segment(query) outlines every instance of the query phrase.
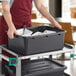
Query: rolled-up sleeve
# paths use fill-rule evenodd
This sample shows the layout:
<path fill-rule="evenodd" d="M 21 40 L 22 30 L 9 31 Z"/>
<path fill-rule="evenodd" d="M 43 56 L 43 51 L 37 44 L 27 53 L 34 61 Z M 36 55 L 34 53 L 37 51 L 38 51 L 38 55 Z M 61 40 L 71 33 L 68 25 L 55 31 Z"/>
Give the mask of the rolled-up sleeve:
<path fill-rule="evenodd" d="M 11 1 L 9 0 L 0 0 L 1 1 Z"/>

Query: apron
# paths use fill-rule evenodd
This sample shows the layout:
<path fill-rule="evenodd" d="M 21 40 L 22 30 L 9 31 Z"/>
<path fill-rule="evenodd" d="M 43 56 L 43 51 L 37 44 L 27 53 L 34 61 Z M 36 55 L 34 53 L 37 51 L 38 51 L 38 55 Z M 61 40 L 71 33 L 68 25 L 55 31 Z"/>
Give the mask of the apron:
<path fill-rule="evenodd" d="M 25 24 L 27 26 L 25 27 L 30 27 L 31 25 L 31 16 L 32 4 L 32 0 L 14 0 L 14 2 L 11 8 L 10 7 L 11 16 L 12 14 L 12 19 L 14 24 L 17 29 L 19 28 L 23 28 Z M 8 42 L 8 37 L 6 32 L 4 32 L 8 30 L 7 22 L 6 24 L 6 22 L 3 16 L 1 17 L 0 28 L 0 45 L 7 44 Z M 10 54 L 4 51 L 2 51 L 3 54 L 9 57 L 15 57 Z"/>
<path fill-rule="evenodd" d="M 11 16 L 12 14 L 12 19 L 14 24 L 17 29 L 19 28 L 23 28 L 26 24 L 26 27 L 30 27 L 31 25 L 31 16 L 32 4 L 32 0 L 14 0 L 14 2 L 11 8 L 10 7 Z M 3 44 L 7 44 L 8 42 L 8 38 L 6 37 L 8 37 L 6 32 L 4 32 L 8 30 L 7 22 L 6 24 L 6 22 L 3 16 L 1 17 L 0 28 L 0 45 Z"/>

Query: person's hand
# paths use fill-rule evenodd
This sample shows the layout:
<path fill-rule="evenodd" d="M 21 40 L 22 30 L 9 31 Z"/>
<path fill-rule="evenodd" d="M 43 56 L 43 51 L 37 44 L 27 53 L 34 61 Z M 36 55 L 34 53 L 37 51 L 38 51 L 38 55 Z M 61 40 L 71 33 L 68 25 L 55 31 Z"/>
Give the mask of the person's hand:
<path fill-rule="evenodd" d="M 14 34 L 18 35 L 16 31 L 16 28 L 13 26 L 11 26 L 8 30 L 7 34 L 10 39 L 13 39 L 14 38 Z"/>
<path fill-rule="evenodd" d="M 55 21 L 51 24 L 54 26 L 60 29 L 62 29 L 62 26 L 56 21 Z"/>

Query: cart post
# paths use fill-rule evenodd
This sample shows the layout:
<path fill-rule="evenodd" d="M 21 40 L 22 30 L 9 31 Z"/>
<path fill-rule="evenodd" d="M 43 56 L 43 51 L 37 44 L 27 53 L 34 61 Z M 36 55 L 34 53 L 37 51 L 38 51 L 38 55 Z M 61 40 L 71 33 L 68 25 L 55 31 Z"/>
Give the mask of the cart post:
<path fill-rule="evenodd" d="M 18 58 L 18 63 L 16 65 L 16 76 L 21 76 L 21 59 Z"/>

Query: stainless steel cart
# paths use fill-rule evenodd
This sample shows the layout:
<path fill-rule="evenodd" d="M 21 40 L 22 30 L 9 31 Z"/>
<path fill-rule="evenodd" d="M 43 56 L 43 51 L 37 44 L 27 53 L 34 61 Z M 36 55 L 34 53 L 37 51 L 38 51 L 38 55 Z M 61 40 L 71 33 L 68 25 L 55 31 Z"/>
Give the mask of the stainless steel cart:
<path fill-rule="evenodd" d="M 65 47 L 61 50 L 59 50 L 52 52 L 43 53 L 32 55 L 26 56 L 22 56 L 15 53 L 8 49 L 7 49 L 6 45 L 2 45 L 1 47 L 0 45 L 0 59 L 2 59 L 2 58 L 8 61 L 9 61 L 9 57 L 6 56 L 2 54 L 2 50 L 4 50 L 9 53 L 15 56 L 16 56 L 17 60 L 18 58 L 18 63 L 14 66 L 16 66 L 16 76 L 21 76 L 21 60 L 24 59 L 36 57 L 45 56 L 53 55 L 57 54 L 66 53 L 70 52 L 71 56 L 71 59 L 75 58 L 73 57 L 72 57 L 74 53 L 74 48 L 69 48 Z M 1 70 L 1 66 L 0 68 Z"/>

